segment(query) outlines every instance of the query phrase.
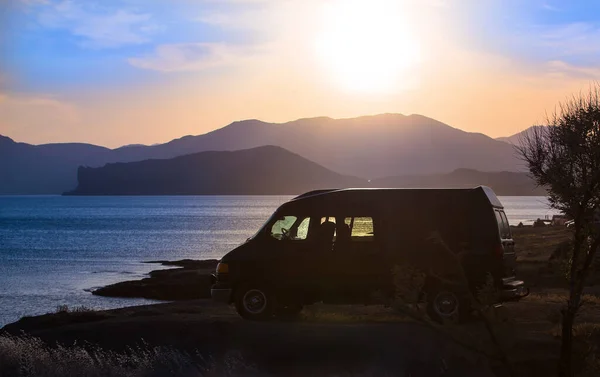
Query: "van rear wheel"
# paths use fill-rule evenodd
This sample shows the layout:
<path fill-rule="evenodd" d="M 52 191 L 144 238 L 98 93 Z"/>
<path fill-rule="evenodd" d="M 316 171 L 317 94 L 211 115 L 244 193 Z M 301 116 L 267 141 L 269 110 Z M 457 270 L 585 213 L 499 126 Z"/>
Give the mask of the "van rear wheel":
<path fill-rule="evenodd" d="M 257 284 L 246 284 L 237 289 L 234 301 L 238 314 L 245 319 L 252 320 L 266 320 L 272 318 L 274 313 L 274 299 L 270 290 L 265 286 Z"/>

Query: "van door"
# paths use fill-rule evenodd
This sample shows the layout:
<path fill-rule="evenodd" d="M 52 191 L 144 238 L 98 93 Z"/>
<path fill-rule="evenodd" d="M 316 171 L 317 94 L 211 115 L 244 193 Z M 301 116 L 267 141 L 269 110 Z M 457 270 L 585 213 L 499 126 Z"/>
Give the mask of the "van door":
<path fill-rule="evenodd" d="M 269 265 L 269 277 L 276 289 L 284 295 L 305 295 L 314 289 L 314 278 L 315 255 L 313 251 L 314 245 L 315 227 L 309 216 L 289 216 L 282 216 L 274 222 L 269 231 L 273 246 L 270 252 Z"/>
<path fill-rule="evenodd" d="M 365 303 L 371 300 L 373 291 L 378 289 L 379 277 L 383 275 L 382 266 L 380 241 L 376 234 L 377 224 L 371 216 L 347 216 L 337 218 L 336 235 L 329 265 L 331 269 L 331 278 L 328 301 L 348 303 Z"/>

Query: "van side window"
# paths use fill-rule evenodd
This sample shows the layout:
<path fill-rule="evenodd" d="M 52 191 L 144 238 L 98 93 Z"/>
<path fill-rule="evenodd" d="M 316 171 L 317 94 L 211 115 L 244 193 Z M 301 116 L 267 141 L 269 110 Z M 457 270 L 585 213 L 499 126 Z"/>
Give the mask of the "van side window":
<path fill-rule="evenodd" d="M 309 217 L 283 216 L 275 222 L 271 227 L 270 232 L 270 236 L 278 240 L 304 240 L 308 237 L 308 233 L 310 221 Z"/>
<path fill-rule="evenodd" d="M 373 241 L 374 237 L 374 233 L 373 220 L 371 217 L 345 217 L 345 223 L 350 227 L 351 239 L 353 241 L 363 242 L 366 241 Z"/>
<path fill-rule="evenodd" d="M 324 224 L 326 222 L 336 223 L 336 218 L 333 216 L 330 216 L 326 217 L 321 217 L 320 224 Z M 335 241 L 337 237 L 337 227 L 333 235 L 332 241 Z"/>
<path fill-rule="evenodd" d="M 310 218 L 306 216 L 299 224 L 297 230 L 296 238 L 295 239 L 299 240 L 303 240 L 307 239 L 310 222 Z"/>
<path fill-rule="evenodd" d="M 503 223 L 504 225 L 506 238 L 512 238 L 511 232 L 510 230 L 510 226 L 507 218 L 505 212 L 501 211 L 500 212 L 503 219 Z"/>
<path fill-rule="evenodd" d="M 507 239 L 511 237 L 510 232 L 510 230 L 506 216 L 503 211 L 494 210 L 498 227 L 501 239 Z"/>

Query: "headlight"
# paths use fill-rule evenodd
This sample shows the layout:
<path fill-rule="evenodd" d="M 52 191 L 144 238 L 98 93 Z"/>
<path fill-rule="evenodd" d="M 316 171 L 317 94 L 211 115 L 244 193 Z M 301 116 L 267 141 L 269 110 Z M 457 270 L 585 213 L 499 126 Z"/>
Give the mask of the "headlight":
<path fill-rule="evenodd" d="M 216 273 L 219 274 L 228 273 L 229 269 L 229 267 L 227 263 L 218 263 L 216 269 Z"/>

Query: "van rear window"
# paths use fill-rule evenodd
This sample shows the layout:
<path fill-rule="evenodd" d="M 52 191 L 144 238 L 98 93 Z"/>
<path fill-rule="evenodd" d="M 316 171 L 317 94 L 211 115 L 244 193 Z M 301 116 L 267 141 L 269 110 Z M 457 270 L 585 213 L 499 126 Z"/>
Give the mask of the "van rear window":
<path fill-rule="evenodd" d="M 505 211 L 496 210 L 494 211 L 495 213 L 496 219 L 498 226 L 500 235 L 502 239 L 510 239 L 511 237 L 510 227 L 506 216 L 504 212 Z"/>

